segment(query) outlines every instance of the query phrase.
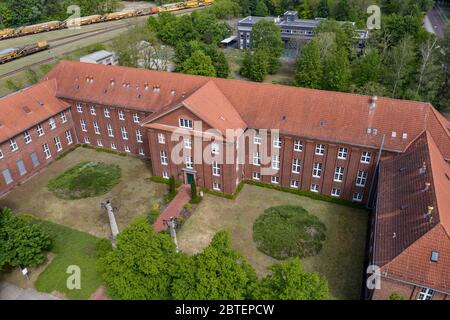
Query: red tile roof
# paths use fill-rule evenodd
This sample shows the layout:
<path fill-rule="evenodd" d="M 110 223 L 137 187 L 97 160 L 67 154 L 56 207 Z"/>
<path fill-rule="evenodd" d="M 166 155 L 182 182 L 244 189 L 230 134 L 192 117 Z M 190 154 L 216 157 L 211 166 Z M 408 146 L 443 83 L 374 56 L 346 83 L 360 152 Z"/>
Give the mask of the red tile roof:
<path fill-rule="evenodd" d="M 379 185 L 377 197 L 374 251 L 374 263 L 382 267 L 382 273 L 387 276 L 450 293 L 450 174 L 450 166 L 444 159 L 430 132 L 425 132 L 413 142 L 405 153 L 382 160 L 380 168 Z M 439 252 L 439 262 L 430 262 L 431 251 Z M 426 170 L 424 174 L 419 174 L 419 168 L 426 163 Z M 427 214 L 429 206 L 433 207 L 431 220 Z M 425 183 L 430 183 L 429 188 L 425 191 Z"/>
<path fill-rule="evenodd" d="M 86 64 L 79 62 L 63 61 L 51 71 L 47 77 L 58 81 L 58 96 L 106 105 L 119 106 L 156 112 L 188 97 L 209 82 L 214 84 L 221 92 L 228 102 L 222 100 L 224 104 L 233 106 L 247 126 L 253 128 L 280 128 L 283 132 L 306 137 L 378 148 L 381 143 L 382 135 L 386 134 L 385 149 L 401 152 L 425 130 L 429 130 L 445 157 L 450 159 L 450 134 L 447 128 L 449 124 L 427 103 L 378 97 L 376 108 L 370 109 L 371 96 L 342 93 L 236 80 L 221 79 L 122 67 Z M 197 106 L 189 105 L 208 114 L 218 107 L 214 104 L 207 104 L 194 96 Z M 199 90 L 196 96 L 204 98 L 210 93 L 216 95 L 214 87 L 210 84 L 203 90 Z M 159 86 L 160 92 L 153 92 L 153 86 Z M 367 128 L 371 128 L 371 134 L 367 133 Z M 392 137 L 392 131 L 396 132 L 396 137 Z M 149 89 L 145 90 L 145 83 Z"/>
<path fill-rule="evenodd" d="M 64 110 L 70 107 L 67 103 L 55 97 L 56 91 L 56 80 L 54 80 L 44 81 L 36 85 L 7 96 L 0 99 L 0 142 L 3 142 L 13 137 Z"/>

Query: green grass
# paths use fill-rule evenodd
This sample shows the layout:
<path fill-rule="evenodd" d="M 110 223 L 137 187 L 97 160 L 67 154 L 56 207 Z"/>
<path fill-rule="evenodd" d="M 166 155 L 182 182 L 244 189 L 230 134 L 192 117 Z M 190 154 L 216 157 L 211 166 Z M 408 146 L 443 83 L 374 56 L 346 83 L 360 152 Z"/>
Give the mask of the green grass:
<path fill-rule="evenodd" d="M 76 199 L 92 197 L 102 195 L 110 191 L 115 185 L 119 183 L 121 175 L 121 171 L 120 166 L 95 162 L 82 162 L 50 180 L 48 184 L 48 189 L 54 193 L 58 197 L 64 199 Z"/>
<path fill-rule="evenodd" d="M 44 271 L 40 274 L 35 284 L 35 288 L 40 291 L 49 293 L 56 291 L 63 293 L 70 299 L 88 299 L 91 295 L 102 283 L 100 276 L 96 271 L 96 245 L 100 239 L 91 235 L 57 224 L 48 221 L 35 219 L 33 217 L 32 221 L 42 226 L 48 233 L 52 240 L 51 252 L 56 255 Z M 81 268 L 81 288 L 77 289 L 69 290 L 66 285 L 66 281 L 70 274 L 66 273 L 67 269 L 70 265 L 75 265 Z"/>
<path fill-rule="evenodd" d="M 301 206 L 285 205 L 267 208 L 264 213 L 257 218 L 253 226 L 253 238 L 259 251 L 277 259 L 284 259 L 297 256 L 301 258 L 317 255 L 320 251 L 326 238 L 326 226 L 315 216 L 310 214 Z"/>

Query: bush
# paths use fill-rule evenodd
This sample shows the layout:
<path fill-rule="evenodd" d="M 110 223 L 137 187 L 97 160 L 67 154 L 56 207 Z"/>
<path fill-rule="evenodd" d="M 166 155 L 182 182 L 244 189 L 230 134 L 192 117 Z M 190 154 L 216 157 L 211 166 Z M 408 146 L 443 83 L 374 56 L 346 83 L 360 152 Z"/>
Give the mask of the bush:
<path fill-rule="evenodd" d="M 392 292 L 390 296 L 389 295 L 389 300 L 404 300 L 404 297 L 395 292 Z"/>
<path fill-rule="evenodd" d="M 159 207 L 156 206 L 152 208 L 147 215 L 147 220 L 152 226 L 155 223 L 160 214 L 160 211 Z"/>
<path fill-rule="evenodd" d="M 153 182 L 160 183 L 168 184 L 170 183 L 170 179 L 168 179 L 158 176 L 152 176 L 148 179 Z M 182 185 L 181 181 L 175 179 L 175 185 L 177 188 Z"/>
<path fill-rule="evenodd" d="M 259 250 L 268 255 L 278 259 L 284 259 L 297 256 L 301 258 L 316 255 L 321 250 L 323 243 L 326 238 L 326 227 L 316 216 L 309 214 L 306 210 L 299 206 L 288 206 L 277 206 L 266 209 L 262 215 L 258 217 L 253 226 L 253 238 Z"/>
<path fill-rule="evenodd" d="M 103 238 L 103 239 L 98 240 L 96 246 L 96 254 L 97 258 L 99 258 L 103 257 L 111 251 L 113 250 L 112 245 L 110 240 L 106 239 Z"/>
<path fill-rule="evenodd" d="M 11 210 L 7 208 L 0 209 L 0 269 L 6 266 L 17 267 L 15 266 L 28 267 L 33 267 L 41 264 L 44 260 L 44 251 L 50 248 L 51 242 L 47 233 L 38 225 L 31 223 L 24 218 L 13 214 Z"/>
<path fill-rule="evenodd" d="M 112 189 L 115 185 L 119 183 L 121 175 L 121 170 L 119 166 L 115 165 L 110 165 L 102 163 L 92 162 L 82 162 L 49 181 L 48 185 L 48 189 L 54 193 L 58 197 L 65 199 L 77 199 L 97 196 L 105 194 Z"/>

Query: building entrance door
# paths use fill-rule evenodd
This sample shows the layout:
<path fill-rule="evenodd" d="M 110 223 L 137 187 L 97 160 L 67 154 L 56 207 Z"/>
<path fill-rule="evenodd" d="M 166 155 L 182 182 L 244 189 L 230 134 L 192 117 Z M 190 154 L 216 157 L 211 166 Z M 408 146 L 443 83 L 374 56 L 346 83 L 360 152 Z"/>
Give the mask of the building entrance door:
<path fill-rule="evenodd" d="M 194 174 L 190 173 L 186 173 L 186 182 L 187 184 L 191 184 L 194 180 Z"/>

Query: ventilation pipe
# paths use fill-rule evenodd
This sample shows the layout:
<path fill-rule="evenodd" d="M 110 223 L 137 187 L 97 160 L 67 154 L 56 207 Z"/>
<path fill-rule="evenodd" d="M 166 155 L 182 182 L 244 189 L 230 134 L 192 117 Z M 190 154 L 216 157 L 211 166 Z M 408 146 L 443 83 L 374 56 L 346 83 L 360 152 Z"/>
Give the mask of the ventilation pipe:
<path fill-rule="evenodd" d="M 422 192 L 424 192 L 428 191 L 431 185 L 431 183 L 427 182 L 426 181 L 424 188 L 423 187 Z"/>
<path fill-rule="evenodd" d="M 421 174 L 421 175 L 425 173 L 427 168 L 426 162 L 423 162 L 422 166 L 419 168 L 419 174 Z"/>
<path fill-rule="evenodd" d="M 101 203 L 102 208 L 106 208 L 110 224 L 112 237 L 112 246 L 116 248 L 116 240 L 117 236 L 119 233 L 118 227 L 115 219 L 114 212 L 110 199 L 106 201 Z"/>

